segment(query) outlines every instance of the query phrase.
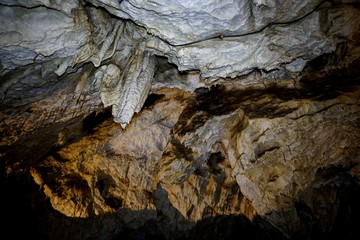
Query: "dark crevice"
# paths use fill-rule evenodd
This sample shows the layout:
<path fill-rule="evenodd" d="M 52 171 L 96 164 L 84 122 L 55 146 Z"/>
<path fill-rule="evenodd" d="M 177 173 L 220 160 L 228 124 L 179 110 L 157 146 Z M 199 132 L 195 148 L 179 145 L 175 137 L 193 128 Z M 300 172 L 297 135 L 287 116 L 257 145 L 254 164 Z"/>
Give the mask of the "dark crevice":
<path fill-rule="evenodd" d="M 22 8 L 30 10 L 40 8 L 45 8 L 51 10 L 52 10 L 63 13 L 64 14 L 69 17 L 71 17 L 71 16 L 62 11 L 58 9 L 43 5 L 29 6 L 25 6 L 18 4 L 8 4 L 0 3 L 0 6 L 3 7 L 15 7 Z M 36 55 L 35 59 L 37 57 Z"/>
<path fill-rule="evenodd" d="M 176 138 L 172 136 L 171 141 L 171 142 L 174 147 L 173 152 L 174 150 L 175 157 L 178 159 L 183 159 L 190 162 L 196 161 L 195 160 L 193 156 L 193 149 L 192 151 L 191 147 L 188 147 L 183 144 Z"/>
<path fill-rule="evenodd" d="M 281 147 L 275 146 L 267 148 L 263 149 L 261 148 L 257 148 L 254 150 L 256 157 L 257 158 L 261 158 L 266 152 L 270 152 L 278 149 Z"/>
<path fill-rule="evenodd" d="M 53 156 L 55 160 L 59 162 L 64 163 L 68 161 L 69 160 L 64 158 L 56 151 L 54 152 L 53 152 L 52 156 Z"/>
<path fill-rule="evenodd" d="M 100 179 L 101 180 L 98 180 L 95 186 L 99 190 L 100 194 L 102 194 L 105 188 L 105 185 L 104 180 Z"/>
<path fill-rule="evenodd" d="M 141 111 L 145 109 L 149 108 L 154 105 L 154 104 L 165 96 L 164 94 L 158 94 L 152 93 L 150 94 L 149 94 L 141 110 Z"/>
<path fill-rule="evenodd" d="M 321 71 L 326 68 L 327 65 L 336 65 L 341 63 L 344 59 L 349 49 L 348 48 L 347 43 L 343 42 L 337 44 L 336 49 L 334 52 L 329 53 L 325 53 L 315 58 L 307 63 L 304 69 L 304 71 L 313 72 L 317 72 Z"/>
<path fill-rule="evenodd" d="M 189 218 L 190 217 L 192 212 L 193 212 L 194 208 L 194 205 L 191 205 L 191 206 L 188 210 L 186 214 L 187 217 Z"/>
<path fill-rule="evenodd" d="M 211 173 L 218 175 L 222 172 L 221 166 L 220 168 L 219 163 L 223 162 L 225 159 L 225 157 L 220 153 L 222 152 L 218 152 L 216 153 L 212 153 L 209 158 L 207 162 L 207 166 L 209 167 Z"/>
<path fill-rule="evenodd" d="M 110 207 L 116 210 L 120 209 L 123 205 L 123 200 L 119 198 L 113 197 L 107 197 L 104 199 L 106 204 Z"/>
<path fill-rule="evenodd" d="M 290 119 L 297 120 L 306 116 L 310 116 L 315 115 L 319 113 L 323 112 L 337 105 L 342 104 L 340 103 L 335 103 L 337 104 L 332 104 L 326 107 L 322 108 L 317 111 L 309 113 L 292 118 Z"/>
<path fill-rule="evenodd" d="M 123 205 L 123 201 L 121 198 L 113 196 L 112 191 L 112 190 L 116 185 L 116 183 L 114 179 L 109 175 L 104 172 L 99 172 L 98 174 L 99 178 L 97 182 L 96 182 L 94 187 L 98 189 L 100 194 L 104 200 L 105 204 L 112 208 L 116 210 L 120 209 Z"/>
<path fill-rule="evenodd" d="M 83 121 L 83 123 L 82 132 L 86 134 L 92 134 L 94 133 L 94 129 L 101 124 L 106 120 L 111 118 L 112 116 L 111 112 L 111 108 L 107 108 L 102 112 L 94 112 L 87 116 Z"/>

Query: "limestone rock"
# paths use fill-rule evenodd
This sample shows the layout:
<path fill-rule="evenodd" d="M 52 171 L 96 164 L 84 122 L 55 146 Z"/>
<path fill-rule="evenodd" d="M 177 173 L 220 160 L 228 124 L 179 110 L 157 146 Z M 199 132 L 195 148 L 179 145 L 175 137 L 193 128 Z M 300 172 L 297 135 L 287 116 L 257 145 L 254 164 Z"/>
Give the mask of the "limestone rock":
<path fill-rule="evenodd" d="M 230 165 L 219 152 L 212 154 L 209 159 L 209 163 L 203 162 L 198 166 L 196 173 L 179 183 L 171 184 L 162 184 L 155 175 L 161 168 L 162 154 L 171 136 L 171 129 L 176 123 L 180 114 L 187 104 L 186 100 L 191 94 L 177 90 L 166 89 L 158 92 L 160 97 L 153 106 L 143 110 L 126 130 L 121 130 L 117 124 L 109 120 L 104 122 L 93 134 L 85 137 L 78 142 L 71 144 L 31 169 L 31 176 L 49 200 L 52 207 L 67 217 L 89 218 L 106 214 L 117 214 L 112 217 L 113 221 L 120 221 L 132 228 L 139 228 L 149 220 L 164 221 L 168 224 L 169 232 L 164 234 L 169 237 L 171 232 L 177 233 L 190 229 L 195 221 L 219 214 L 236 214 L 240 212 L 252 218 L 255 213 L 249 202 L 242 195 L 238 186 L 232 179 Z M 140 212 L 134 215 L 134 209 Z M 194 197 L 193 192 L 198 192 Z M 118 227 L 113 226 L 113 231 Z"/>
<path fill-rule="evenodd" d="M 78 69 L 74 69 L 64 77 L 58 77 L 54 72 L 43 74 L 43 69 L 52 65 L 51 63 L 44 63 L 41 65 L 31 65 L 23 68 L 14 73 L 4 75 L 13 84 L 8 86 L 4 94 L 4 99 L 1 105 L 0 121 L 1 131 L 0 135 L 2 151 L 1 157 L 7 159 L 6 164 L 13 165 L 31 164 L 35 162 L 49 151 L 55 147 L 60 147 L 67 144 L 68 141 L 73 141 L 80 138 L 87 131 L 83 124 L 86 123 L 85 117 L 98 111 L 103 111 L 103 106 L 100 96 L 100 83 L 96 82 L 94 78 L 89 77 L 93 69 L 92 63 Z M 26 161 L 27 156 L 33 156 L 32 160 Z"/>
<path fill-rule="evenodd" d="M 49 3 L 50 2 L 43 3 L 21 2 L 22 5 L 5 5 L 0 8 L 2 25 L 0 40 L 1 70 L 2 74 L 21 66 L 34 63 L 41 63 L 47 61 L 54 61 L 57 66 L 54 73 L 61 75 L 66 72 L 67 67 L 87 61 L 92 61 L 95 66 L 99 66 L 101 61 L 112 56 L 117 45 L 118 39 L 122 31 L 122 22 L 113 20 L 105 13 L 99 10 L 89 7 L 85 9 L 80 3 L 71 1 L 61 4 L 57 2 Z"/>
<path fill-rule="evenodd" d="M 260 69 L 266 72 L 281 68 L 282 64 L 291 64 L 298 67 L 288 67 L 285 71 L 295 72 L 300 72 L 306 63 L 320 55 L 334 51 L 334 46 L 342 40 L 337 37 L 339 32 L 344 31 L 344 34 L 351 39 L 352 34 L 347 35 L 346 30 L 341 30 L 341 25 L 335 24 L 328 26 L 337 16 L 341 16 L 339 21 L 345 21 L 352 16 L 351 18 L 356 19 L 358 15 L 358 10 L 344 7 L 335 11 L 321 10 L 312 13 L 302 20 L 289 24 L 275 24 L 269 26 L 261 32 L 255 32 L 249 35 L 219 39 L 212 39 L 187 46 L 182 46 L 174 48 L 168 53 L 170 60 L 178 66 L 180 70 L 199 69 L 202 77 L 208 79 L 208 82 L 223 77 L 233 77 L 248 73 L 254 69 Z M 355 24 L 348 29 L 356 29 L 357 23 L 351 21 L 350 25 Z M 326 23 L 322 22 L 322 16 L 327 16 Z"/>
<path fill-rule="evenodd" d="M 93 0 L 89 2 L 99 6 L 104 7 L 113 14 L 123 18 L 130 19 L 145 27 L 148 33 L 157 36 L 148 39 L 146 43 L 147 48 L 159 55 L 164 55 L 182 71 L 198 69 L 201 73 L 201 77 L 206 79 L 210 82 L 216 80 L 220 77 L 233 77 L 249 73 L 254 69 L 260 69 L 267 72 L 281 68 L 285 64 L 289 65 L 282 71 L 300 72 L 308 61 L 320 55 L 334 51 L 337 43 L 342 42 L 343 37 L 351 39 L 351 29 L 357 29 L 358 9 L 343 4 L 338 9 L 326 2 L 312 1 L 297 3 L 286 1 L 280 4 L 272 1 L 224 1 L 215 4 L 211 1 L 196 3 L 180 1 L 171 1 L 171 4 L 165 4 L 160 1 L 151 2 L 143 1 L 124 1 L 120 2 Z M 337 24 L 341 21 L 345 24 Z"/>
<path fill-rule="evenodd" d="M 358 9 L 346 3 L 334 3 L 315 1 L 298 2 L 286 1 L 280 4 L 272 1 L 223 1 L 219 3 L 208 1 L 195 5 L 191 2 L 173 1 L 169 4 L 165 4 L 161 1 L 150 2 L 144 1 L 102 1 L 90 0 L 91 6 L 75 1 L 62 4 L 58 2 L 19 1 L 12 3 L 5 0 L 2 6 L 2 26 L 0 40 L 1 71 L 2 75 L 21 66 L 36 63 L 52 62 L 52 67 L 43 71 L 53 71 L 58 75 L 64 74 L 69 67 L 91 61 L 95 67 L 100 67 L 98 77 L 109 63 L 101 64 L 107 60 L 117 66 L 122 74 L 117 80 L 117 86 L 124 84 L 124 90 L 115 90 L 111 94 L 109 88 L 102 93 L 104 104 L 113 106 L 114 119 L 124 125 L 129 123 L 133 114 L 138 111 L 150 89 L 154 72 L 153 55 L 165 57 L 181 71 L 197 71 L 199 78 L 188 78 L 188 82 L 193 81 L 192 85 L 199 86 L 203 79 L 208 84 L 223 78 L 248 74 L 255 69 L 259 69 L 264 76 L 274 70 L 277 76 L 288 73 L 294 75 L 300 72 L 308 62 L 323 54 L 334 52 L 337 45 L 347 39 L 354 49 L 354 54 L 360 50 L 357 45 L 352 43 L 356 34 L 352 29 L 358 29 Z M 103 7 L 112 14 L 132 21 L 126 22 L 116 18 L 96 7 Z M 356 61 L 356 57 L 348 57 L 348 63 Z M 139 77 L 138 84 L 130 85 Z M 176 87 L 185 87 L 189 84 L 180 84 Z"/>
<path fill-rule="evenodd" d="M 104 214 L 110 214 L 110 232 L 118 228 L 112 223 L 118 221 L 134 230 L 153 221 L 163 236 L 170 238 L 170 232 L 180 236 L 194 227 L 195 222 L 220 215 L 241 214 L 251 219 L 263 218 L 288 236 L 308 225 L 303 219 L 303 208 L 316 212 L 321 211 L 313 201 L 323 201 L 323 207 L 335 206 L 331 216 L 328 212 L 319 213 L 328 221 L 316 220 L 323 231 L 330 231 L 329 227 L 336 219 L 340 198 L 331 185 L 343 186 L 347 181 L 340 176 L 328 179 L 322 169 L 351 169 L 359 164 L 357 143 L 360 135 L 357 123 L 359 119 L 359 89 L 350 82 L 345 82 L 325 88 L 322 82 L 312 86 L 315 90 L 303 83 L 294 90 L 291 85 L 276 86 L 266 89 L 250 89 L 234 82 L 210 88 L 200 88 L 193 94 L 174 89 L 163 89 L 158 91 L 151 102 L 147 102 L 144 108 L 124 131 L 110 119 L 95 129 L 93 133 L 49 156 L 46 160 L 32 167 L 31 173 L 34 180 L 49 199 L 52 207 L 67 217 L 90 218 L 103 218 Z M 317 191 L 323 191 L 328 198 L 315 197 Z M 352 172 L 356 176 L 356 166 Z M 298 210 L 300 201 L 303 207 Z"/>
<path fill-rule="evenodd" d="M 59 1 L 61 0 L 51 0 L 53 1 L 45 0 L 1 0 L 0 3 L 1 4 L 5 6 L 20 6 L 26 8 L 33 8 L 42 6 L 45 7 L 58 10 L 63 12 L 68 15 L 71 15 L 71 11 L 76 8 L 77 8 L 81 5 L 80 4 L 78 0 L 73 1 L 69 0 Z"/>
<path fill-rule="evenodd" d="M 189 0 L 181 1 L 177 0 L 165 1 L 159 0 L 150 2 L 141 0 L 123 1 L 119 2 L 113 1 L 91 0 L 89 1 L 97 5 L 104 6 L 115 15 L 132 20 L 147 28 L 153 34 L 173 44 L 182 44 L 212 37 L 241 34 L 258 31 L 262 29 L 269 24 L 275 22 L 290 22 L 311 11 L 321 2 L 319 1 L 305 1 L 301 2 L 285 1 L 280 4 L 274 1 L 262 1 L 256 0 L 246 1 L 228 0 L 219 2 L 211 0 L 196 2 Z"/>
<path fill-rule="evenodd" d="M 1 212 L 6 224 L 4 228 L 14 238 L 25 232 L 27 238 L 72 239 L 233 239 L 238 237 L 253 239 L 316 239 L 330 236 L 345 239 L 360 235 L 358 225 L 360 186 L 359 131 L 360 101 L 359 77 L 360 47 L 359 27 L 360 17 L 357 1 L 270 1 L 266 0 L 238 1 L 139 1 L 86 0 L 82 1 L 17 1 L 0 0 L 0 186 L 4 193 L 0 199 Z"/>
<path fill-rule="evenodd" d="M 67 66 L 71 65 L 75 51 L 78 52 L 81 47 L 86 44 L 86 40 L 90 37 L 90 27 L 87 22 L 87 17 L 84 11 L 80 9 L 73 16 L 69 16 L 59 11 L 46 8 L 41 6 L 30 9 L 19 7 L 7 7 L 3 6 L 0 8 L 1 14 L 1 34 L 0 38 L 1 46 L 0 50 L 2 70 L 6 72 L 17 67 L 33 63 L 40 63 L 45 61 L 57 59 L 59 67 L 55 72 L 59 75 L 64 73 Z"/>

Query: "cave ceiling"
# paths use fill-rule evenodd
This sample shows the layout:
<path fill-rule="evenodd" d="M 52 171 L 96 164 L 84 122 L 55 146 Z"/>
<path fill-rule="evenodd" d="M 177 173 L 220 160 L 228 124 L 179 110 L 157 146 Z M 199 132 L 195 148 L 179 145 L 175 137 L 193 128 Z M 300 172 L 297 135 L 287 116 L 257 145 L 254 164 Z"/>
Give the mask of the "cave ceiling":
<path fill-rule="evenodd" d="M 304 229 L 310 233 L 336 231 L 330 225 L 340 222 L 342 203 L 351 195 L 340 195 L 341 189 L 357 189 L 360 178 L 360 89 L 359 84 L 360 68 L 360 2 L 355 0 L 308 0 L 302 1 L 276 0 L 54 0 L 0 0 L 0 152 L 2 175 L 23 175 L 41 190 L 32 198 L 63 217 L 57 219 L 48 217 L 47 222 L 58 224 L 77 240 L 92 236 L 109 239 L 142 227 L 152 219 L 158 221 L 156 227 L 166 239 L 171 239 L 171 232 L 189 237 L 188 233 L 195 223 L 217 215 L 242 215 L 256 222 L 258 217 L 265 228 L 287 237 Z M 93 230 L 85 223 L 78 224 L 89 231 L 78 236 L 76 228 L 66 228 L 69 218 L 83 219 L 92 218 Z M 59 231 L 45 233 L 55 239 Z M 100 224 L 108 227 L 101 230 Z"/>

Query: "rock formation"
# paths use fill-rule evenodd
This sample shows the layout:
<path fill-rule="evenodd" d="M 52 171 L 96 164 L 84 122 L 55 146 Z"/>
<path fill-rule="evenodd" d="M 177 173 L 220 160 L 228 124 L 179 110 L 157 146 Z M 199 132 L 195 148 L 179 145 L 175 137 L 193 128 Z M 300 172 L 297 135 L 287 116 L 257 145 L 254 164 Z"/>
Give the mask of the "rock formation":
<path fill-rule="evenodd" d="M 232 239 L 237 238 L 274 239 L 309 239 L 330 238 L 357 239 L 360 235 L 357 223 L 360 195 L 360 88 L 359 83 L 360 69 L 360 4 L 356 0 L 316 1 L 227 0 L 223 1 L 163 0 L 149 1 L 136 0 L 116 1 L 107 0 L 47 1 L 0 0 L 0 150 L 1 186 L 4 191 L 1 204 L 6 233 L 14 238 L 29 237 L 44 239 Z"/>

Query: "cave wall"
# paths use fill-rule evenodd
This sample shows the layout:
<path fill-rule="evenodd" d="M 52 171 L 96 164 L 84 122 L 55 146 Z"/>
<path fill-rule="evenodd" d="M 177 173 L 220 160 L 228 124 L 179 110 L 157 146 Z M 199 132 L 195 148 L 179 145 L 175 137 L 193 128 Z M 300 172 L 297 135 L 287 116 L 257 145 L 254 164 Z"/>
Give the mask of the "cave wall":
<path fill-rule="evenodd" d="M 14 1 L 0 0 L 0 93 L 1 183 L 5 195 L 1 203 L 6 232 L 17 238 L 27 236 L 48 239 L 230 239 L 238 237 L 261 239 L 307 239 L 332 238 L 357 239 L 360 234 L 357 225 L 359 190 L 360 95 L 359 78 L 359 1 L 206 1 L 110 1 L 98 0 L 76 1 Z"/>

